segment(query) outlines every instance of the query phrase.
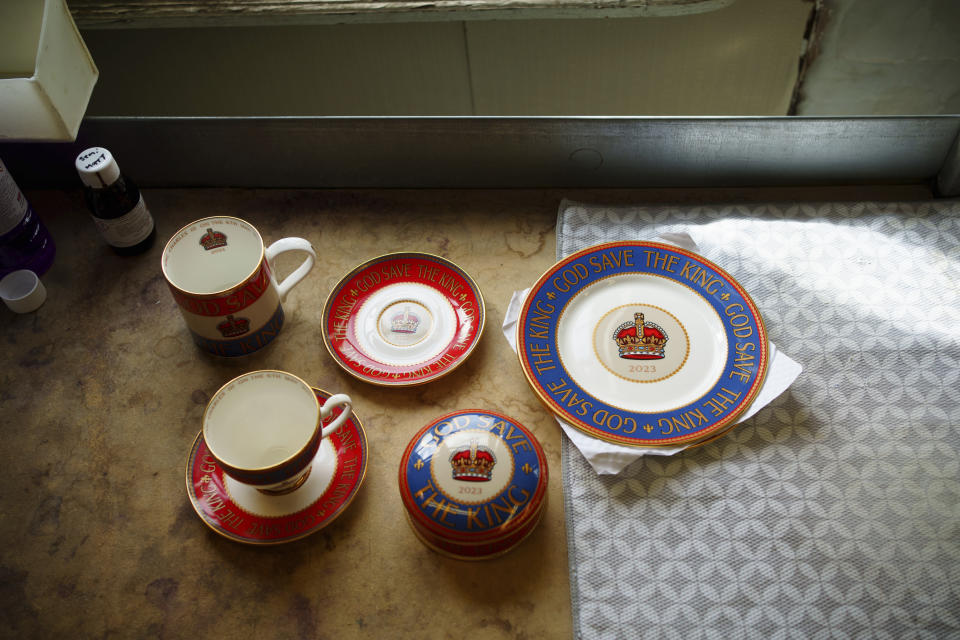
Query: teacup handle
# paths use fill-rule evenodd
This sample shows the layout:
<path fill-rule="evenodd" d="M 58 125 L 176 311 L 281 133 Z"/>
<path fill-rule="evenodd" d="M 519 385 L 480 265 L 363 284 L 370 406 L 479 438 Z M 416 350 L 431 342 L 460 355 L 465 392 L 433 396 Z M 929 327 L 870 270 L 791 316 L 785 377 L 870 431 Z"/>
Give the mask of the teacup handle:
<path fill-rule="evenodd" d="M 321 420 L 327 419 L 332 413 L 334 408 L 342 405 L 342 411 L 336 419 L 322 429 L 321 438 L 325 438 L 335 432 L 349 419 L 352 409 L 352 402 L 349 396 L 345 394 L 335 394 L 327 399 L 321 408 Z"/>
<path fill-rule="evenodd" d="M 295 250 L 302 251 L 308 254 L 305 260 L 289 275 L 281 282 L 276 284 L 280 300 L 284 301 L 286 296 L 293 287 L 308 274 L 313 267 L 317 257 L 316 252 L 310 242 L 302 238 L 291 237 L 281 239 L 276 241 L 266 248 L 265 255 L 272 272 L 274 268 L 274 259 L 282 253 Z"/>

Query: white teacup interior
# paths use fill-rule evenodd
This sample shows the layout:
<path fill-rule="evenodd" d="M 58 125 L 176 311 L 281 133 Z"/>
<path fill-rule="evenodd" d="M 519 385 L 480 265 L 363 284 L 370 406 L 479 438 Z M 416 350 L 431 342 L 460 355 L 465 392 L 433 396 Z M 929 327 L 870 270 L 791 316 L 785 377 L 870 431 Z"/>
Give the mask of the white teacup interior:
<path fill-rule="evenodd" d="M 260 371 L 240 376 L 223 387 L 210 402 L 204 416 L 204 437 L 210 450 L 220 459 L 234 467 L 244 469 L 262 469 L 283 462 L 306 447 L 317 428 L 320 420 L 319 404 L 311 388 L 296 376 L 276 371 Z"/>
<path fill-rule="evenodd" d="M 223 217 L 198 220 L 179 231 L 167 244 L 162 259 L 164 274 L 173 285 L 186 292 L 202 294 L 213 294 L 222 292 L 242 282 L 255 271 L 263 254 L 262 238 L 253 226 L 236 218 Z"/>

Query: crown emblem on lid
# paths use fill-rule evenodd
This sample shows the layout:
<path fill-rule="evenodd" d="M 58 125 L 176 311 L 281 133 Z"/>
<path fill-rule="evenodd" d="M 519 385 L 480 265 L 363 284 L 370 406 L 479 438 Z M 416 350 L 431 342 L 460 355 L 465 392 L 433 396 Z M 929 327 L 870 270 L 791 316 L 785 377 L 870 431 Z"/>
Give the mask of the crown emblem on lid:
<path fill-rule="evenodd" d="M 410 312 L 406 307 L 403 313 L 395 315 L 391 321 L 391 332 L 396 333 L 412 334 L 416 332 L 420 322 L 419 317 L 415 314 Z"/>
<path fill-rule="evenodd" d="M 666 332 L 657 324 L 645 321 L 643 313 L 634 313 L 634 322 L 628 322 L 620 325 L 614 332 L 613 339 L 618 346 L 620 358 L 629 359 L 663 359 L 665 355 L 665 345 L 668 339 Z"/>
<path fill-rule="evenodd" d="M 493 469 L 497 460 L 489 448 L 479 445 L 476 440 L 472 440 L 469 446 L 460 447 L 451 454 L 450 459 L 453 479 L 471 482 L 485 482 L 491 480 Z"/>
<path fill-rule="evenodd" d="M 199 242 L 204 249 L 208 251 L 214 249 L 227 246 L 227 236 L 222 232 L 213 230 L 212 228 L 207 228 L 206 233 L 200 238 Z"/>
<path fill-rule="evenodd" d="M 225 320 L 217 325 L 217 328 L 225 338 L 231 338 L 240 336 L 246 333 L 250 330 L 250 321 L 246 318 L 236 318 L 232 315 L 228 315 Z"/>

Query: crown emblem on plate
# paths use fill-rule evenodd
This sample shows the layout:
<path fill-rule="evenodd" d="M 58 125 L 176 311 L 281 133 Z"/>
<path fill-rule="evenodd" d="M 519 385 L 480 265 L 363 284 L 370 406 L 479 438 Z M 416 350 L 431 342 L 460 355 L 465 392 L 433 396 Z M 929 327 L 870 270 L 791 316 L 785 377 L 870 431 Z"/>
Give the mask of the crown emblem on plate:
<path fill-rule="evenodd" d="M 222 232 L 213 230 L 212 228 L 207 228 L 206 233 L 200 238 L 199 242 L 204 249 L 208 251 L 214 249 L 227 246 L 227 236 Z"/>
<path fill-rule="evenodd" d="M 217 328 L 225 338 L 231 338 L 240 336 L 248 332 L 250 328 L 250 321 L 246 318 L 236 318 L 232 315 L 228 315 L 225 320 L 217 325 Z"/>
<path fill-rule="evenodd" d="M 415 314 L 411 313 L 407 307 L 402 314 L 398 314 L 393 317 L 391 321 L 391 332 L 398 333 L 411 334 L 416 332 L 420 322 L 419 317 Z"/>
<path fill-rule="evenodd" d="M 469 445 L 456 449 L 450 457 L 453 479 L 472 482 L 485 482 L 491 480 L 493 469 L 497 460 L 489 448 L 479 445 L 475 439 Z"/>
<path fill-rule="evenodd" d="M 666 356 L 664 347 L 668 339 L 666 332 L 657 324 L 645 321 L 643 313 L 634 313 L 634 322 L 628 322 L 620 325 L 614 332 L 613 339 L 618 346 L 620 358 L 629 359 L 662 359 Z"/>

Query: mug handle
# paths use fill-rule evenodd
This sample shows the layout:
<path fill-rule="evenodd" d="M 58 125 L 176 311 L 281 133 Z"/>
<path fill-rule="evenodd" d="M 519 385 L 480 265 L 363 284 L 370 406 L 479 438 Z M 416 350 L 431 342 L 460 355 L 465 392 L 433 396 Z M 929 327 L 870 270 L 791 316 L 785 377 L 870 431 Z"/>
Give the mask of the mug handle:
<path fill-rule="evenodd" d="M 310 242 L 302 238 L 292 237 L 278 240 L 265 249 L 265 256 L 271 268 L 271 278 L 273 278 L 274 261 L 276 257 L 285 252 L 297 250 L 307 253 L 306 259 L 289 275 L 281 282 L 277 284 L 274 278 L 281 303 L 285 300 L 286 296 L 293 287 L 308 274 L 313 267 L 317 256 L 316 252 Z"/>
<path fill-rule="evenodd" d="M 321 434 L 321 438 L 325 438 L 335 432 L 349 419 L 352 409 L 352 402 L 349 396 L 345 394 L 335 394 L 327 399 L 321 408 L 321 421 L 329 417 L 336 406 L 342 405 L 342 410 L 339 416 L 332 422 L 323 428 Z"/>

